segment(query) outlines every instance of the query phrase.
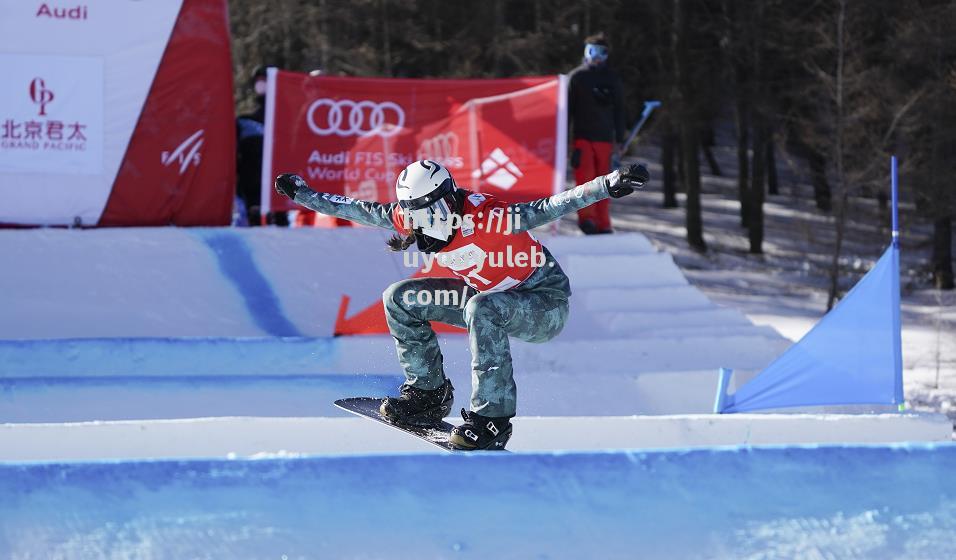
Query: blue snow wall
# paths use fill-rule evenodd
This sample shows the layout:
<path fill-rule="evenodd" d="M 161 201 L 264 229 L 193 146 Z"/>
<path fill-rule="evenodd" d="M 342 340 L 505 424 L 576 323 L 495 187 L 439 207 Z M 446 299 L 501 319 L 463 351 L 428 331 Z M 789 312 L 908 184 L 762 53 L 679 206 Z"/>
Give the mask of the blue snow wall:
<path fill-rule="evenodd" d="M 727 413 L 790 407 L 857 404 L 899 404 L 903 402 L 899 286 L 899 250 L 894 242 L 886 251 L 877 263 L 843 299 L 814 328 L 763 371 L 732 395 L 722 397 L 722 390 L 718 395 L 717 412 Z"/>
<path fill-rule="evenodd" d="M 76 463 L 0 463 L 0 558 L 313 559 L 365 558 L 546 559 L 724 559 L 791 558 L 956 559 L 956 444 L 935 445 L 738 448 L 590 453 L 380 455 L 275 459 Z"/>

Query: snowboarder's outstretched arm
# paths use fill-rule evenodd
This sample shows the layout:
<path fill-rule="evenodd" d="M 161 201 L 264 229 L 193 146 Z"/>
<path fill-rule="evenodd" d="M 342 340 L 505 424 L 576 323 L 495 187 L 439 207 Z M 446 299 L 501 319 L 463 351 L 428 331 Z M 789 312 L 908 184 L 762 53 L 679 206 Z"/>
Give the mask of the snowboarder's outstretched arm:
<path fill-rule="evenodd" d="M 608 197 L 617 198 L 630 194 L 644 185 L 649 178 L 649 173 L 643 165 L 629 164 L 607 175 L 597 177 L 587 183 L 548 197 L 529 202 L 511 205 L 511 214 L 518 217 L 513 226 L 513 231 L 520 232 L 532 229 L 556 220 L 567 214 L 579 210 Z"/>
<path fill-rule="evenodd" d="M 393 229 L 392 218 L 395 203 L 383 204 L 377 202 L 357 200 L 337 194 L 321 193 L 313 191 L 301 177 L 291 174 L 283 174 L 276 177 L 275 184 L 276 191 L 290 198 L 298 204 L 323 214 L 345 219 L 365 225 Z"/>

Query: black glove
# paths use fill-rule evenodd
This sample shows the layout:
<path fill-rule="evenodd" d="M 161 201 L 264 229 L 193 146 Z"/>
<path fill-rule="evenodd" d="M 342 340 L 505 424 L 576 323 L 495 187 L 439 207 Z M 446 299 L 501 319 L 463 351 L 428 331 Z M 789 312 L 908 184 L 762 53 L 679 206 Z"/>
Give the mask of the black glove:
<path fill-rule="evenodd" d="M 607 185 L 609 194 L 612 198 L 619 198 L 631 194 L 636 189 L 641 189 L 649 179 L 649 174 L 647 170 L 643 165 L 637 164 L 626 164 L 616 171 L 606 176 Z"/>
<path fill-rule="evenodd" d="M 576 148 L 572 152 L 570 160 L 570 165 L 572 169 L 576 169 L 579 167 L 581 158 L 581 150 Z"/>
<path fill-rule="evenodd" d="M 288 197 L 294 200 L 297 190 L 300 188 L 308 188 L 308 186 L 304 179 L 297 175 L 293 174 L 280 174 L 275 180 L 275 189 L 280 194 Z"/>

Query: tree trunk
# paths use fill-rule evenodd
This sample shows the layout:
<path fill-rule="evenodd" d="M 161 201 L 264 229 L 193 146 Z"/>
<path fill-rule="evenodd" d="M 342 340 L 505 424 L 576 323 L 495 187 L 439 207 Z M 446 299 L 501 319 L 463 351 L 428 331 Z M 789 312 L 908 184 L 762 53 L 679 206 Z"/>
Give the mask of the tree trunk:
<path fill-rule="evenodd" d="M 952 216 L 937 218 L 934 222 L 933 255 L 934 285 L 936 289 L 945 290 L 954 290 L 954 273 L 952 265 Z"/>
<path fill-rule="evenodd" d="M 690 246 L 694 249 L 701 252 L 706 251 L 707 247 L 703 237 L 701 197 L 701 187 L 699 161 L 697 156 L 699 148 L 699 142 L 697 136 L 697 127 L 692 123 L 682 123 L 681 128 L 681 149 L 686 191 L 686 219 L 687 239 Z"/>
<path fill-rule="evenodd" d="M 766 156 L 769 133 L 769 128 L 761 116 L 757 121 L 753 150 L 752 181 L 749 188 L 748 215 L 748 235 L 750 247 L 749 252 L 753 254 L 761 254 L 764 233 L 763 206 L 768 161 Z"/>
<path fill-rule="evenodd" d="M 677 188 L 677 173 L 675 165 L 675 158 L 678 145 L 678 138 L 669 125 L 662 137 L 662 156 L 663 178 L 663 202 L 662 206 L 665 208 L 677 208 L 678 204 L 676 196 Z"/>
<path fill-rule="evenodd" d="M 749 158 L 748 154 L 750 141 L 750 134 L 749 101 L 745 93 L 746 87 L 743 77 L 744 71 L 738 68 L 737 75 L 737 81 L 738 91 L 735 116 L 735 120 L 737 136 L 738 188 L 738 199 L 740 206 L 740 227 L 748 227 L 748 213 L 747 209 L 748 199 L 748 187 L 750 179 Z"/>
<path fill-rule="evenodd" d="M 747 200 L 747 223 L 749 250 L 750 254 L 762 254 L 762 245 L 764 233 L 763 208 L 767 175 L 767 151 L 770 140 L 769 111 L 769 94 L 765 79 L 767 75 L 766 68 L 770 62 L 764 60 L 763 29 L 764 22 L 763 11 L 763 2 L 757 0 L 751 13 L 750 28 L 748 35 L 752 40 L 750 55 L 752 62 L 751 74 L 753 84 L 750 110 L 754 134 L 751 159 L 751 178 Z"/>
<path fill-rule="evenodd" d="M 811 180 L 813 187 L 816 207 L 820 210 L 830 212 L 832 208 L 832 196 L 830 187 L 826 173 L 826 161 L 824 156 L 814 149 L 810 148 L 807 159 L 810 170 Z"/>
<path fill-rule="evenodd" d="M 779 185 L 775 159 L 775 143 L 773 139 L 773 134 L 771 133 L 768 139 L 766 152 L 767 178 L 768 193 L 772 195 L 779 195 Z"/>
<path fill-rule="evenodd" d="M 846 188 L 841 183 L 841 196 L 838 202 L 835 230 L 835 245 L 829 272 L 829 281 L 830 283 L 828 291 L 827 311 L 831 310 L 835 304 L 838 297 L 839 283 L 839 262 L 845 231 L 845 224 L 849 201 Z"/>
<path fill-rule="evenodd" d="M 849 202 L 844 163 L 844 137 L 845 125 L 844 102 L 844 68 L 845 54 L 844 31 L 846 8 L 846 0 L 840 0 L 837 24 L 837 38 L 836 93 L 835 97 L 836 111 L 835 121 L 836 129 L 836 141 L 835 160 L 837 171 L 837 184 L 840 195 L 836 226 L 835 245 L 829 274 L 830 278 L 827 306 L 827 311 L 831 310 L 836 302 L 838 294 L 839 270 L 839 262 L 845 230 L 845 225 Z"/>
<path fill-rule="evenodd" d="M 691 32 L 689 22 L 689 3 L 684 0 L 674 0 L 674 24 L 672 38 L 672 46 L 674 50 L 675 74 L 677 85 L 677 101 L 679 120 L 680 150 L 684 184 L 686 191 L 686 226 L 688 243 L 693 249 L 701 252 L 706 251 L 706 244 L 703 237 L 700 193 L 699 146 L 699 127 L 694 109 L 694 89 L 690 74 L 691 68 L 688 45 Z"/>
<path fill-rule="evenodd" d="M 715 145 L 715 131 L 712 123 L 708 123 L 702 130 L 702 136 L 701 140 L 702 150 L 707 160 L 712 175 L 721 176 L 722 172 L 720 167 L 713 153 L 712 147 Z"/>
<path fill-rule="evenodd" d="M 677 170 L 676 179 L 676 192 L 681 192 L 686 194 L 686 185 L 684 165 L 683 166 L 684 155 L 682 152 L 680 141 L 679 127 L 674 133 L 675 159 L 675 165 Z"/>
<path fill-rule="evenodd" d="M 826 160 L 820 151 L 812 147 L 800 137 L 798 132 L 791 130 L 788 135 L 787 144 L 788 148 L 798 157 L 805 160 L 809 171 L 810 181 L 813 188 L 815 204 L 818 209 L 827 212 L 831 211 L 831 192 L 826 173 Z"/>

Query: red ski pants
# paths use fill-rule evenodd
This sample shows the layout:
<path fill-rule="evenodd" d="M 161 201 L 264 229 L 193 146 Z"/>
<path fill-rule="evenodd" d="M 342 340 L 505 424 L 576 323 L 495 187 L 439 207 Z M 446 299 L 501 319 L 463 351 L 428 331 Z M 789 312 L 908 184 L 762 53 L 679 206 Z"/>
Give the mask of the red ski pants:
<path fill-rule="evenodd" d="M 580 161 L 578 167 L 574 171 L 576 184 L 581 185 L 600 175 L 604 175 L 610 172 L 612 146 L 611 142 L 597 142 L 581 139 L 573 139 L 573 150 L 580 150 Z M 611 230 L 610 209 L 610 199 L 605 199 L 578 211 L 578 223 L 592 221 L 599 231 Z"/>

